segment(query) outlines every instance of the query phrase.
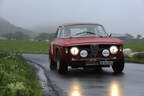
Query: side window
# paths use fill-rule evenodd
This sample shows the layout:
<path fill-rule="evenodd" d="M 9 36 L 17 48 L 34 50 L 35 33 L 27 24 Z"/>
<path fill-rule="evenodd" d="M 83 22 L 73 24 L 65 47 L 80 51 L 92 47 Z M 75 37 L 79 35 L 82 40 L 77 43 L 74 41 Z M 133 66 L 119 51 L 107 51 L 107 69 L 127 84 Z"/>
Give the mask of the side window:
<path fill-rule="evenodd" d="M 66 31 L 62 30 L 61 31 L 60 37 L 63 38 L 65 37 L 65 32 Z"/>
<path fill-rule="evenodd" d="M 60 38 L 67 38 L 71 36 L 71 30 L 67 28 L 60 28 Z"/>

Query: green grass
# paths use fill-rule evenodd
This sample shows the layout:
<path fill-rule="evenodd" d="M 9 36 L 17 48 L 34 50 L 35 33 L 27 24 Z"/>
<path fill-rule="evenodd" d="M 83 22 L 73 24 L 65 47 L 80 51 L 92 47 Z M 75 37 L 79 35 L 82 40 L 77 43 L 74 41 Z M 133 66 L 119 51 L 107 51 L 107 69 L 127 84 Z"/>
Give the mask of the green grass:
<path fill-rule="evenodd" d="M 125 42 L 124 44 L 124 48 L 131 48 L 133 52 L 134 51 L 135 52 L 139 52 L 144 51 L 144 41 L 143 43 L 141 42 Z"/>
<path fill-rule="evenodd" d="M 144 52 L 144 42 L 125 42 L 124 44 L 124 48 L 128 48 L 132 49 L 133 52 Z M 128 62 L 140 63 L 144 64 L 144 58 L 139 58 L 141 57 L 135 58 L 137 57 L 131 57 L 125 56 L 125 61 Z"/>
<path fill-rule="evenodd" d="M 125 57 L 125 61 L 128 62 L 139 63 L 144 64 L 144 59 L 140 59 L 132 57 Z"/>
<path fill-rule="evenodd" d="M 16 40 L 0 40 L 0 52 L 13 52 L 28 53 L 34 53 L 47 54 L 48 52 L 49 46 L 49 42 L 41 41 L 24 41 L 20 40 L 22 41 Z"/>
<path fill-rule="evenodd" d="M 41 96 L 41 90 L 40 85 L 38 81 L 33 73 L 22 57 L 18 55 L 12 55 L 6 56 L 8 55 L 4 56 L 3 54 L 3 57 L 0 57 L 0 96 Z"/>
<path fill-rule="evenodd" d="M 22 41 L 14 40 L 0 40 L 0 52 L 13 52 L 28 53 L 34 53 L 47 54 L 48 52 L 49 47 L 50 43 L 49 42 L 41 41 L 24 41 L 20 40 Z M 144 51 L 144 43 L 140 42 L 125 42 L 124 44 L 124 48 L 131 48 L 134 52 L 138 51 L 138 52 L 140 51 Z"/>
<path fill-rule="evenodd" d="M 33 53 L 44 54 L 48 54 L 48 53 L 50 42 L 40 41 L 24 41 L 20 40 L 22 41 L 14 40 L 0 40 L 0 52 L 13 52 L 28 53 Z M 124 48 L 130 48 L 135 52 L 139 52 L 144 51 L 144 43 L 142 42 L 124 42 Z M 134 58 L 126 58 L 126 61 L 136 61 L 143 62 L 143 60 L 141 60 Z"/>

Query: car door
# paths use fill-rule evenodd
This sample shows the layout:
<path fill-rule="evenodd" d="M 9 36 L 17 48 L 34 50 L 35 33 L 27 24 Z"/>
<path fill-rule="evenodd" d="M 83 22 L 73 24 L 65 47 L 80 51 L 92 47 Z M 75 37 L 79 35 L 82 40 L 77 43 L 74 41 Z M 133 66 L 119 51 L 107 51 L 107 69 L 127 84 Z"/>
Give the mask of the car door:
<path fill-rule="evenodd" d="M 51 50 L 51 54 L 55 61 L 56 57 L 56 50 L 58 47 L 58 43 L 57 45 L 60 34 L 60 29 L 61 31 L 60 27 L 58 28 L 57 29 L 54 39 L 51 43 L 50 48 Z"/>

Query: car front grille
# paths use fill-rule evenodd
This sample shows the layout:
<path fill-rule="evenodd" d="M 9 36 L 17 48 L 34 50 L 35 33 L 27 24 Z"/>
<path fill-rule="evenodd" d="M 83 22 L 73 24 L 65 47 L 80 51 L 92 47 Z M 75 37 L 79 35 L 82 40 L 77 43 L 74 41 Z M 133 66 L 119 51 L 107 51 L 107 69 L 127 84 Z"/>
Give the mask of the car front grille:
<path fill-rule="evenodd" d="M 93 44 L 94 45 L 90 45 L 90 51 L 93 56 L 96 56 L 98 54 L 99 50 L 99 45 Z"/>
<path fill-rule="evenodd" d="M 103 45 L 91 44 L 93 45 L 88 45 L 78 46 L 80 50 L 86 50 L 92 55 L 93 55 L 95 58 L 97 54 L 102 53 L 103 50 L 105 49 L 109 49 L 111 45 Z"/>

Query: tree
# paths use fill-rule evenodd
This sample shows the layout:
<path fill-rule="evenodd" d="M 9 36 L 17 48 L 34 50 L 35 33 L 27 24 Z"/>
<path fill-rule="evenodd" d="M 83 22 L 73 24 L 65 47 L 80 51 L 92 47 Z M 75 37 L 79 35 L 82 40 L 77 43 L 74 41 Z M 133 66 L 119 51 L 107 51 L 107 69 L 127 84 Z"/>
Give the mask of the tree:
<path fill-rule="evenodd" d="M 134 37 L 130 34 L 126 33 L 128 34 L 125 34 L 128 40 L 129 39 L 134 39 Z"/>
<path fill-rule="evenodd" d="M 55 33 L 50 33 L 49 36 L 49 40 L 53 40 L 55 36 Z"/>
<path fill-rule="evenodd" d="M 54 36 L 54 33 L 40 33 L 39 35 L 35 37 L 35 40 L 53 40 Z"/>
<path fill-rule="evenodd" d="M 25 34 L 22 32 L 18 31 L 14 33 L 8 33 L 2 34 L 2 37 L 4 37 L 8 40 L 29 40 L 30 38 L 30 36 L 26 34 Z"/>
<path fill-rule="evenodd" d="M 12 33 L 7 33 L 0 35 L 8 40 L 13 40 L 14 38 L 14 34 Z"/>
<path fill-rule="evenodd" d="M 137 39 L 141 39 L 142 36 L 139 34 L 137 35 Z"/>
<path fill-rule="evenodd" d="M 23 32 L 18 31 L 14 33 L 15 40 L 29 40 L 30 38 L 30 36 L 23 33 Z"/>
<path fill-rule="evenodd" d="M 40 33 L 36 38 L 35 36 L 35 40 L 48 40 L 49 36 L 49 34 L 47 33 Z"/>

